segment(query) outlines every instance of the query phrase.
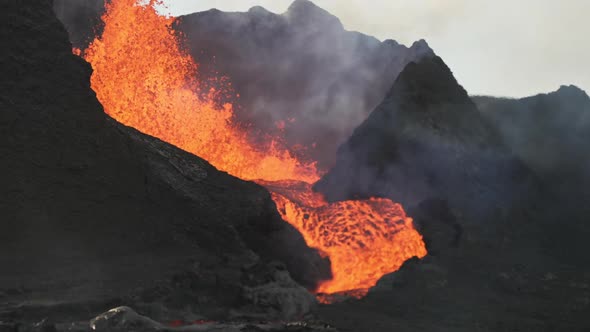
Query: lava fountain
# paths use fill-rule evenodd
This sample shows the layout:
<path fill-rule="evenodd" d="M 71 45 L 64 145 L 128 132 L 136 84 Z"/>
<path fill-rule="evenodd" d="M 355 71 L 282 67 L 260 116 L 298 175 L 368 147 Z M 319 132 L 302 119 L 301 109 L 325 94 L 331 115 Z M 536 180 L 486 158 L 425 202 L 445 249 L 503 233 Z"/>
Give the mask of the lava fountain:
<path fill-rule="evenodd" d="M 426 253 L 424 242 L 401 206 L 387 199 L 376 199 L 327 203 L 322 196 L 311 191 L 311 184 L 321 178 L 314 162 L 303 161 L 288 150 L 280 137 L 268 137 L 267 143 L 253 142 L 244 128 L 233 121 L 233 109 L 230 103 L 220 104 L 216 90 L 202 91 L 196 62 L 181 46 L 181 39 L 171 26 L 176 18 L 159 15 L 154 6 L 162 5 L 161 0 L 138 1 L 134 0 L 112 0 L 106 4 L 106 11 L 102 18 L 105 26 L 101 37 L 97 37 L 81 55 L 94 67 L 91 84 L 106 113 L 122 123 L 159 138 L 207 160 L 217 168 L 242 179 L 255 181 L 269 189 L 282 217 L 300 231 L 309 246 L 318 249 L 321 254 L 330 257 L 333 278 L 320 284 L 316 292 L 329 294 L 350 291 L 362 295 L 383 275 L 397 270 L 403 262 L 412 257 L 424 257 Z"/>

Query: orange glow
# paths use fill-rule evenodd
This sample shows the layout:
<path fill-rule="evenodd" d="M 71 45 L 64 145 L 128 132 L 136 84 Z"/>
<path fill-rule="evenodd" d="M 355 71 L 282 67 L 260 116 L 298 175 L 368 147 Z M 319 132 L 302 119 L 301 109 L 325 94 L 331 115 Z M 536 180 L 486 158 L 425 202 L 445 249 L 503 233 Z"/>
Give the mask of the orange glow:
<path fill-rule="evenodd" d="M 233 107 L 229 102 L 220 108 L 216 91 L 201 91 L 196 62 L 181 47 L 176 32 L 170 28 L 175 19 L 159 15 L 153 7 L 162 1 L 112 0 L 107 6 L 103 19 L 105 26 L 103 34 L 81 54 L 95 69 L 90 82 L 106 112 L 122 123 L 159 138 L 207 160 L 217 168 L 242 179 L 255 181 L 269 189 L 283 219 L 296 227 L 303 235 L 308 245 L 318 249 L 331 260 L 334 278 L 321 284 L 317 292 L 330 293 L 361 289 L 361 295 L 383 275 L 397 270 L 404 261 L 414 256 L 423 257 L 427 253 L 422 239 L 400 205 L 385 199 L 375 199 L 327 204 L 321 195 L 312 192 L 310 184 L 318 180 L 320 176 L 313 162 L 301 161 L 283 145 L 281 137 L 269 137 L 267 144 L 252 143 L 246 131 L 233 122 Z M 283 121 L 278 127 L 286 126 Z"/>
<path fill-rule="evenodd" d="M 92 64 L 94 71 L 91 80 L 92 86 L 107 113 L 121 122 L 200 156 L 218 168 L 238 177 L 249 180 L 264 178 L 270 180 L 296 179 L 312 182 L 319 179 L 314 164 L 301 163 L 286 150 L 279 148 L 280 142 L 273 138 L 266 147 L 254 147 L 249 144 L 246 133 L 231 124 L 233 106 L 227 103 L 223 109 L 216 109 L 211 96 L 215 96 L 215 91 L 205 91 L 210 96 L 206 101 L 199 97 L 199 83 L 196 76 L 197 68 L 191 56 L 180 49 L 178 42 L 170 26 L 175 19 L 161 16 L 152 8 L 161 1 L 151 0 L 148 6 L 138 6 L 136 0 L 116 0 L 107 5 L 107 12 L 103 18 L 105 25 L 102 37 L 94 41 L 84 53 L 85 59 Z"/>
<path fill-rule="evenodd" d="M 321 195 L 313 192 L 310 185 L 302 182 L 284 181 L 280 182 L 260 182 L 269 189 L 283 219 L 295 226 L 303 234 L 308 246 L 320 249 L 323 254 L 329 256 L 332 266 L 333 279 L 322 283 L 317 291 L 328 294 L 359 289 L 355 294 L 362 295 L 384 275 L 397 270 L 406 260 L 416 256 L 422 258 L 427 254 L 421 235 L 413 228 L 413 220 L 407 217 L 402 207 L 388 199 L 375 198 L 367 200 L 327 203 Z"/>

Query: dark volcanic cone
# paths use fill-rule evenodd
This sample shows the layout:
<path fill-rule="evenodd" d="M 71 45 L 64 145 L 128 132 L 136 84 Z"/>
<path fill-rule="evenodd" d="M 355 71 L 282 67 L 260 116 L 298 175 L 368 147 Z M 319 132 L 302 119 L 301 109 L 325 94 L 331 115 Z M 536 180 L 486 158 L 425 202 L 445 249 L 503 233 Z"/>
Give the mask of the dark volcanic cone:
<path fill-rule="evenodd" d="M 486 214 L 500 208 L 509 206 L 528 173 L 506 148 L 496 130 L 482 116 L 463 88 L 457 83 L 450 70 L 439 57 L 431 57 L 408 65 L 399 76 L 385 99 L 355 131 L 350 139 L 339 148 L 337 165 L 315 185 L 315 189 L 325 194 L 329 200 L 342 200 L 354 197 L 385 196 L 409 206 L 415 205 L 426 199 L 436 197 L 448 200 L 452 207 L 466 213 Z"/>

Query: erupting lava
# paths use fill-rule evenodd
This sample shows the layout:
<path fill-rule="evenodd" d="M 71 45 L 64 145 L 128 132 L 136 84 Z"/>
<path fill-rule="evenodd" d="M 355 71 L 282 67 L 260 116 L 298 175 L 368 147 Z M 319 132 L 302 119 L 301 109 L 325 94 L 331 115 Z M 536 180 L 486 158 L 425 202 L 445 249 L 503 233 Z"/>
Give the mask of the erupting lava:
<path fill-rule="evenodd" d="M 93 65 L 94 73 L 91 79 L 92 86 L 107 113 L 121 122 L 202 157 L 220 169 L 240 178 L 250 180 L 261 179 L 272 180 L 295 179 L 314 182 L 318 179 L 315 165 L 302 163 L 285 150 L 278 149 L 279 141 L 271 140 L 267 147 L 257 148 L 250 145 L 246 133 L 231 124 L 232 106 L 227 103 L 223 109 L 216 109 L 212 100 L 215 91 L 205 91 L 210 97 L 203 100 L 197 77 L 197 67 L 191 56 L 182 51 L 171 27 L 174 19 L 160 16 L 153 7 L 162 2 L 154 0 L 143 6 L 137 4 L 138 0 L 116 0 L 107 5 L 107 11 L 103 19 L 105 26 L 102 38 L 96 39 L 84 53 L 85 59 Z"/>
<path fill-rule="evenodd" d="M 181 47 L 177 36 L 171 26 L 175 19 L 159 15 L 153 6 L 161 4 L 161 0 L 140 1 L 136 0 L 112 0 L 107 6 L 103 19 L 105 26 L 103 34 L 81 53 L 94 69 L 91 84 L 106 112 L 118 121 L 175 145 L 207 160 L 217 168 L 243 179 L 256 181 L 269 189 L 283 219 L 295 226 L 303 235 L 308 245 L 329 256 L 332 264 L 333 279 L 323 282 L 316 291 L 326 293 L 369 289 L 383 275 L 397 270 L 405 260 L 415 256 L 422 257 L 426 255 L 425 244 L 400 205 L 385 199 L 373 199 L 361 201 L 349 201 L 329 204 L 318 194 L 312 192 L 310 184 L 318 180 L 319 175 L 314 163 L 301 161 L 285 148 L 279 137 L 271 137 L 265 146 L 252 143 L 247 132 L 233 122 L 233 111 L 231 103 L 220 107 L 214 102 L 216 91 L 201 91 L 195 62 Z"/>

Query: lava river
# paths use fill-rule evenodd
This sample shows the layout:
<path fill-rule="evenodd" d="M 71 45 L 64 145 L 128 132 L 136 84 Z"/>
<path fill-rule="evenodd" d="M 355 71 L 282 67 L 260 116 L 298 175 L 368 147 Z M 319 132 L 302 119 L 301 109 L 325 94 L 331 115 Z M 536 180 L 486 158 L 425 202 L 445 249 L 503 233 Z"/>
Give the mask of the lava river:
<path fill-rule="evenodd" d="M 317 249 L 330 258 L 333 278 L 320 284 L 316 292 L 329 294 L 354 290 L 362 296 L 383 275 L 397 270 L 403 262 L 414 256 L 421 257 L 427 255 L 424 242 L 401 206 L 387 199 L 376 199 L 327 203 L 322 196 L 311 191 L 311 184 L 321 178 L 314 162 L 304 161 L 289 151 L 279 137 L 268 137 L 265 143 L 253 143 L 245 129 L 233 122 L 233 105 L 220 103 L 218 90 L 203 91 L 195 61 L 182 47 L 182 40 L 171 26 L 175 18 L 161 15 L 155 8 L 163 4 L 159 1 L 113 0 L 106 5 L 106 11 L 102 18 L 105 25 L 102 36 L 96 38 L 81 54 L 94 68 L 91 84 L 106 112 L 119 121 L 204 158 L 217 168 L 242 179 L 255 181 L 269 189 L 283 219 L 297 228 L 303 235 L 308 245 Z"/>

